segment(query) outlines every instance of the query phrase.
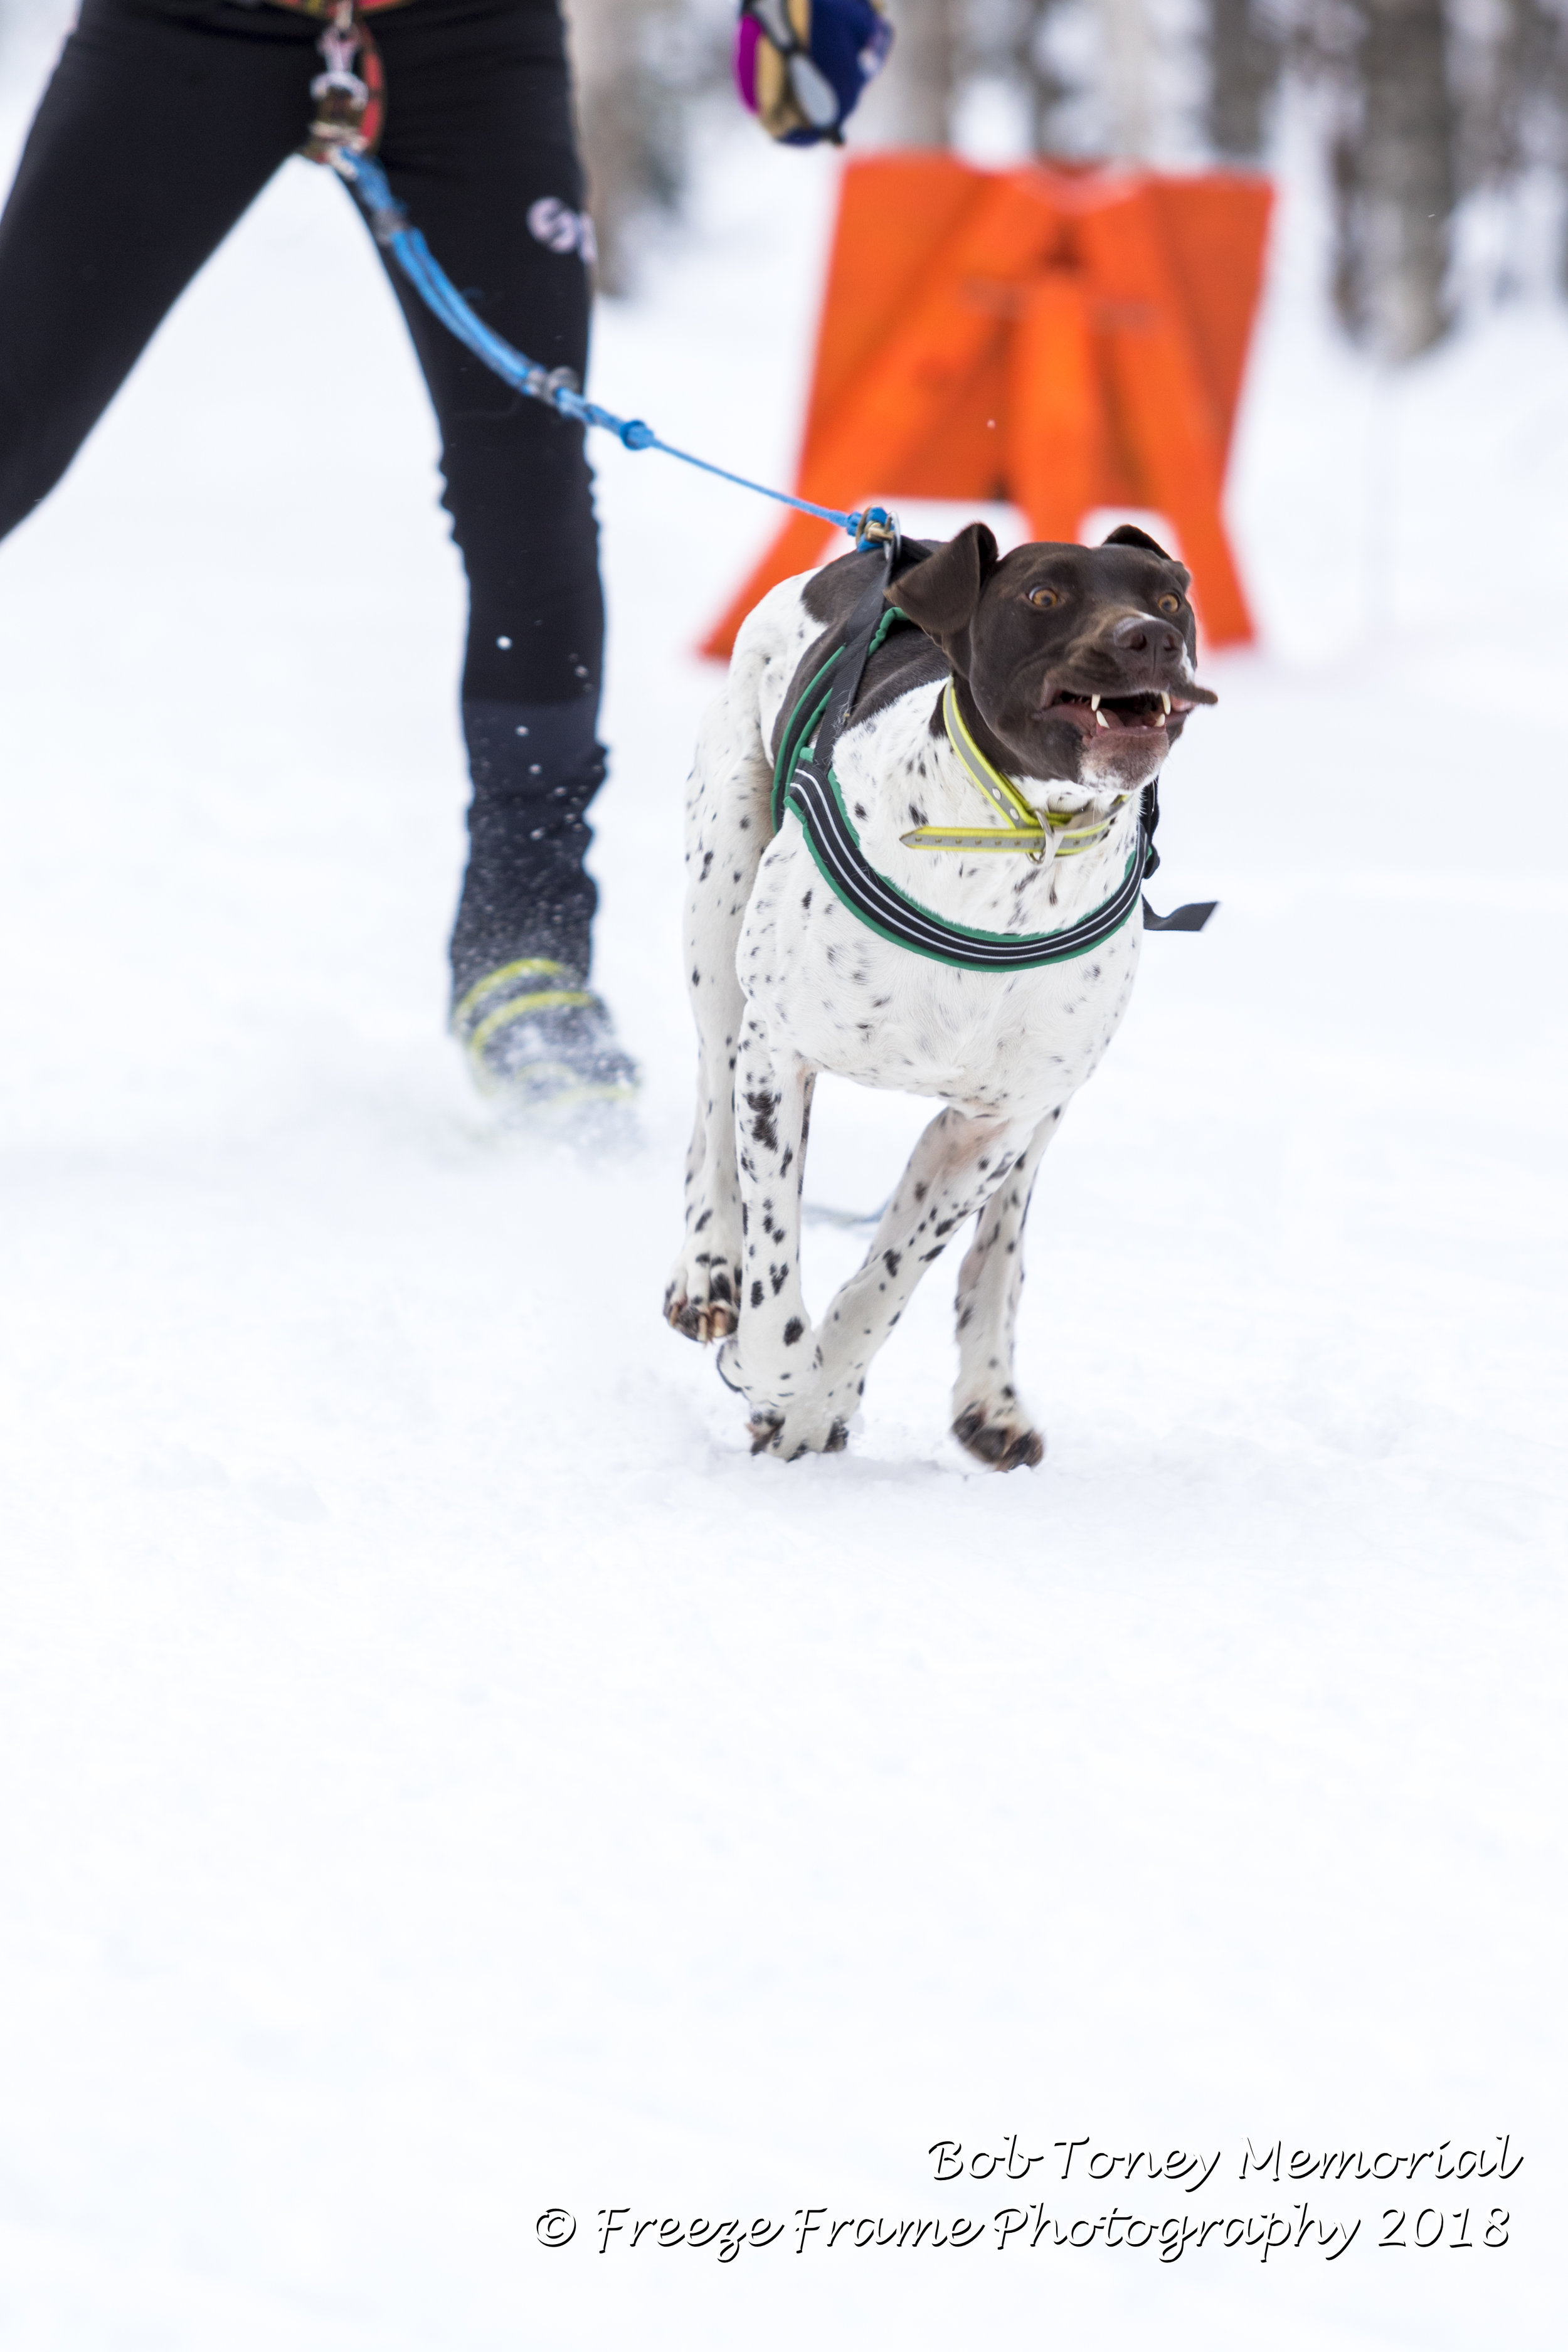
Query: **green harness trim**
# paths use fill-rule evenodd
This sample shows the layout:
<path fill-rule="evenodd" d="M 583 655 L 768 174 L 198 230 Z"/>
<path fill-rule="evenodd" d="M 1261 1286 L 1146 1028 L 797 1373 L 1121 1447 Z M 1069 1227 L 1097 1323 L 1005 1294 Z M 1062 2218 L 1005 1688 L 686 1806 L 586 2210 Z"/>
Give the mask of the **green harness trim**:
<path fill-rule="evenodd" d="M 836 649 L 816 673 L 797 698 L 784 730 L 775 763 L 772 799 L 772 817 L 774 833 L 782 830 L 788 786 L 810 738 L 815 734 L 831 701 L 836 673 L 851 648 L 846 645 Z M 898 625 L 912 625 L 900 610 L 889 605 L 882 614 L 869 638 L 860 662 L 868 662 Z"/>

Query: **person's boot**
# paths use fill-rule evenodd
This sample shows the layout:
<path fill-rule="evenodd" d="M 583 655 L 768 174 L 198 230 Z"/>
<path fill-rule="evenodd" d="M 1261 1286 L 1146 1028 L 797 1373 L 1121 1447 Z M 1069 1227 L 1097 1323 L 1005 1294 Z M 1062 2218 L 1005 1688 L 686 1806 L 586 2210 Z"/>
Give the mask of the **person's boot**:
<path fill-rule="evenodd" d="M 576 985 L 571 970 L 552 958 L 529 957 L 511 960 L 472 983 L 454 1009 L 451 1028 L 464 1048 L 476 1085 L 510 1115 L 525 1119 L 567 1120 L 591 1107 L 630 1106 L 641 1082 L 637 1066 L 616 1038 L 610 1013 L 596 993 Z"/>
<path fill-rule="evenodd" d="M 584 812 L 604 776 L 604 753 L 595 739 L 594 705 L 532 706 L 465 699 L 463 715 L 474 788 L 468 820 L 470 856 L 452 940 L 453 1028 L 478 1087 L 511 1118 L 556 1121 L 578 1118 L 590 1107 L 628 1106 L 640 1084 L 637 1064 L 617 1041 L 610 1013 L 586 984 L 596 892 L 583 862 L 592 837 Z"/>

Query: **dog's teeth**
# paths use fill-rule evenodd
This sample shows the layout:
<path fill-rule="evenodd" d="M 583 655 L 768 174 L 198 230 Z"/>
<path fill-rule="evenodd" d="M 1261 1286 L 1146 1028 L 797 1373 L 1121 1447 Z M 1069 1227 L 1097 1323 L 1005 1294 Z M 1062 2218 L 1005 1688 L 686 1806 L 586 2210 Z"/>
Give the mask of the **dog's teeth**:
<path fill-rule="evenodd" d="M 1168 692 L 1162 692 L 1161 699 L 1164 715 L 1168 718 L 1172 708 L 1171 698 Z"/>
<path fill-rule="evenodd" d="M 1099 713 L 1101 698 L 1100 695 L 1097 693 L 1090 697 L 1090 709 Z"/>
<path fill-rule="evenodd" d="M 1102 729 L 1109 729 L 1109 721 L 1104 712 L 1098 708 L 1099 698 L 1095 698 L 1095 712 L 1098 726 Z"/>

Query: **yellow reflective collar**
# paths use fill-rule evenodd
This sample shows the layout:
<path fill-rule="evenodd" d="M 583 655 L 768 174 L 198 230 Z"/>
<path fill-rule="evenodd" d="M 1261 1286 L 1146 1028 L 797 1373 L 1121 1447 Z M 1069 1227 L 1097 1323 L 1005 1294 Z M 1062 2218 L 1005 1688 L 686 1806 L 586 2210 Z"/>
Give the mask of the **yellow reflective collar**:
<path fill-rule="evenodd" d="M 942 709 L 948 740 L 972 782 L 1006 821 L 1005 828 L 969 829 L 922 825 L 900 836 L 904 846 L 963 853 L 990 852 L 1027 855 L 1034 861 L 1081 854 L 1108 833 L 1118 811 L 1125 804 L 1126 795 L 1119 797 L 1110 816 L 1090 825 L 1075 825 L 1068 815 L 1047 812 L 1044 823 L 1019 788 L 989 760 L 975 742 L 959 708 L 952 677 L 944 688 Z"/>

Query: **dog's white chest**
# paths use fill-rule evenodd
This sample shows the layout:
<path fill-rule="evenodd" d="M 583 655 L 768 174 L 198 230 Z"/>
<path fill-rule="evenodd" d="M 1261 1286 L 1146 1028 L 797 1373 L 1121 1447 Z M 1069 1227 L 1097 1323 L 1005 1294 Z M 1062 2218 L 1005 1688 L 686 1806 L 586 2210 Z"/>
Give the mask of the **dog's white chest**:
<path fill-rule="evenodd" d="M 1081 1087 L 1105 1052 L 1127 1006 L 1138 963 L 1137 918 L 1096 950 L 1062 963 L 1005 975 L 956 969 L 882 940 L 836 895 L 813 859 L 798 821 L 790 817 L 762 859 L 738 942 L 737 974 L 752 1008 L 808 1063 L 865 1085 L 943 1097 L 971 1110 L 1043 1113 Z M 1054 877 L 1018 856 L 963 857 L 903 849 L 898 834 L 915 823 L 986 821 L 929 740 L 929 694 L 912 697 L 840 745 L 839 779 L 868 856 L 904 889 L 942 918 L 1003 933 L 1058 928 L 1110 892 L 1124 866 L 1125 851 L 1111 844 L 1106 858 L 1067 861 Z"/>
<path fill-rule="evenodd" d="M 999 976 L 952 969 L 880 940 L 833 895 L 792 822 L 763 860 L 740 940 L 736 971 L 754 1011 L 808 1063 L 862 1084 L 946 1098 L 973 1110 L 1042 1114 L 1082 1086 L 1105 1052 L 1127 1007 L 1138 962 L 1138 930 L 1131 924 L 1087 957 L 1037 971 Z"/>

